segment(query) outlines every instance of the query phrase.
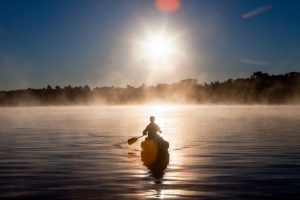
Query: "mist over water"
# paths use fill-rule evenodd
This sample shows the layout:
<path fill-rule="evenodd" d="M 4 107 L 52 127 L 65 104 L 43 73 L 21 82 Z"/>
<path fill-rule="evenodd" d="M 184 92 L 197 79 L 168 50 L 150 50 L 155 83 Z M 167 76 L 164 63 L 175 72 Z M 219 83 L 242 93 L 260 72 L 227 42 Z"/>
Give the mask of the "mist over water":
<path fill-rule="evenodd" d="M 272 199 L 276 198 L 285 199 L 297 199 L 300 192 L 300 106 L 184 106 L 159 105 L 155 106 L 126 106 L 40 107 L 0 108 L 0 199 L 44 198 L 57 199 L 87 199 L 120 198 L 139 199 L 150 198 L 189 199 L 220 199 L 224 198 L 237 199 Z M 130 146 L 126 142 L 128 138 L 140 136 L 148 123 L 150 115 L 155 115 L 163 132 L 162 137 L 170 143 L 169 154 L 169 162 L 166 169 L 162 171 L 163 177 L 158 180 L 142 161 L 140 143 L 143 139 Z"/>

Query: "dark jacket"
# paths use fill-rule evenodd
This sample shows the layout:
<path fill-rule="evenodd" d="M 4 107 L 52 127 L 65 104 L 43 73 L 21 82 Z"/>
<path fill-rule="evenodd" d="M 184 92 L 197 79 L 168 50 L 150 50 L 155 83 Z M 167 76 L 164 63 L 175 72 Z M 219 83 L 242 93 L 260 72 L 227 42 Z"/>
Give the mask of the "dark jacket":
<path fill-rule="evenodd" d="M 160 133 L 162 132 L 159 126 L 153 122 L 152 122 L 148 125 L 147 126 L 143 132 L 144 135 L 148 134 L 148 137 L 153 138 L 157 137 L 157 135 L 158 137 L 157 132 L 161 132 Z"/>

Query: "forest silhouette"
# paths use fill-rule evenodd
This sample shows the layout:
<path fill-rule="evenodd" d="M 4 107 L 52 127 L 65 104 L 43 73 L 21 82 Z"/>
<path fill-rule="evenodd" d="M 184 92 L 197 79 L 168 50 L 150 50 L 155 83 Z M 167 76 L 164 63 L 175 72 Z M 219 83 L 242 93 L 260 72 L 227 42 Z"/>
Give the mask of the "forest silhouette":
<path fill-rule="evenodd" d="M 92 89 L 88 86 L 80 87 L 73 87 L 69 86 L 63 87 L 57 86 L 53 88 L 51 86 L 41 89 L 31 89 L 4 91 L 0 91 L 0 106 L 39 106 L 74 105 L 107 104 L 111 105 L 134 104 L 141 104 L 149 102 L 189 104 L 300 104 L 300 72 L 292 72 L 281 75 L 271 75 L 259 71 L 254 73 L 248 78 L 229 79 L 223 82 L 216 81 L 208 83 L 198 84 L 196 79 L 186 79 L 175 83 L 167 84 L 158 84 L 154 86 L 145 86 L 144 84 L 138 87 L 127 85 L 127 87 L 97 87 Z"/>

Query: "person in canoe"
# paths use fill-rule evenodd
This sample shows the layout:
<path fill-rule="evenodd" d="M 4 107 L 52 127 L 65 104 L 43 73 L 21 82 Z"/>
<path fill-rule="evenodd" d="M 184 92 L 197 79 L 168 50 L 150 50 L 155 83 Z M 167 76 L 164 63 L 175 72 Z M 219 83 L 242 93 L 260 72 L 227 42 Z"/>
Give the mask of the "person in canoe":
<path fill-rule="evenodd" d="M 147 135 L 148 133 L 148 138 L 154 140 L 158 139 L 159 138 L 159 134 L 158 136 L 157 132 L 162 133 L 161 129 L 160 128 L 155 122 L 155 117 L 153 116 L 150 117 L 150 122 L 147 126 L 143 132 L 143 135 Z"/>
<path fill-rule="evenodd" d="M 168 154 L 169 143 L 162 138 L 158 133 L 162 133 L 161 129 L 160 128 L 155 122 L 155 117 L 151 115 L 150 119 L 150 123 L 148 124 L 143 132 L 143 135 L 148 135 L 148 136 L 141 144 L 141 159 L 145 166 L 147 166 L 149 170 L 153 173 L 153 177 L 160 179 L 163 175 L 164 174 L 163 172 L 166 168 L 169 162 L 169 152 Z"/>

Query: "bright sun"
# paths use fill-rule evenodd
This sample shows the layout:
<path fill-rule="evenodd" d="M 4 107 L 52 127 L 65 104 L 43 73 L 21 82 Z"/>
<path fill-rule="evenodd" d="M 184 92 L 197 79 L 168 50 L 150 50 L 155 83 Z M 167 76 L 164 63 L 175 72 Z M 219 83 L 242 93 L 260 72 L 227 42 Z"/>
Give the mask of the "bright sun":
<path fill-rule="evenodd" d="M 174 44 L 163 35 L 161 34 L 155 34 L 157 35 L 152 35 L 147 38 L 146 39 L 142 46 L 143 50 L 143 53 L 148 57 L 155 60 L 161 60 L 167 58 L 171 56 L 173 52 L 172 51 L 174 48 Z"/>
<path fill-rule="evenodd" d="M 165 31 L 148 31 L 143 39 L 138 42 L 139 43 L 138 54 L 139 54 L 141 59 L 146 60 L 148 60 L 151 65 L 153 66 L 160 67 L 168 65 L 172 63 L 178 59 L 180 51 L 179 50 L 178 39 L 169 33 Z"/>

